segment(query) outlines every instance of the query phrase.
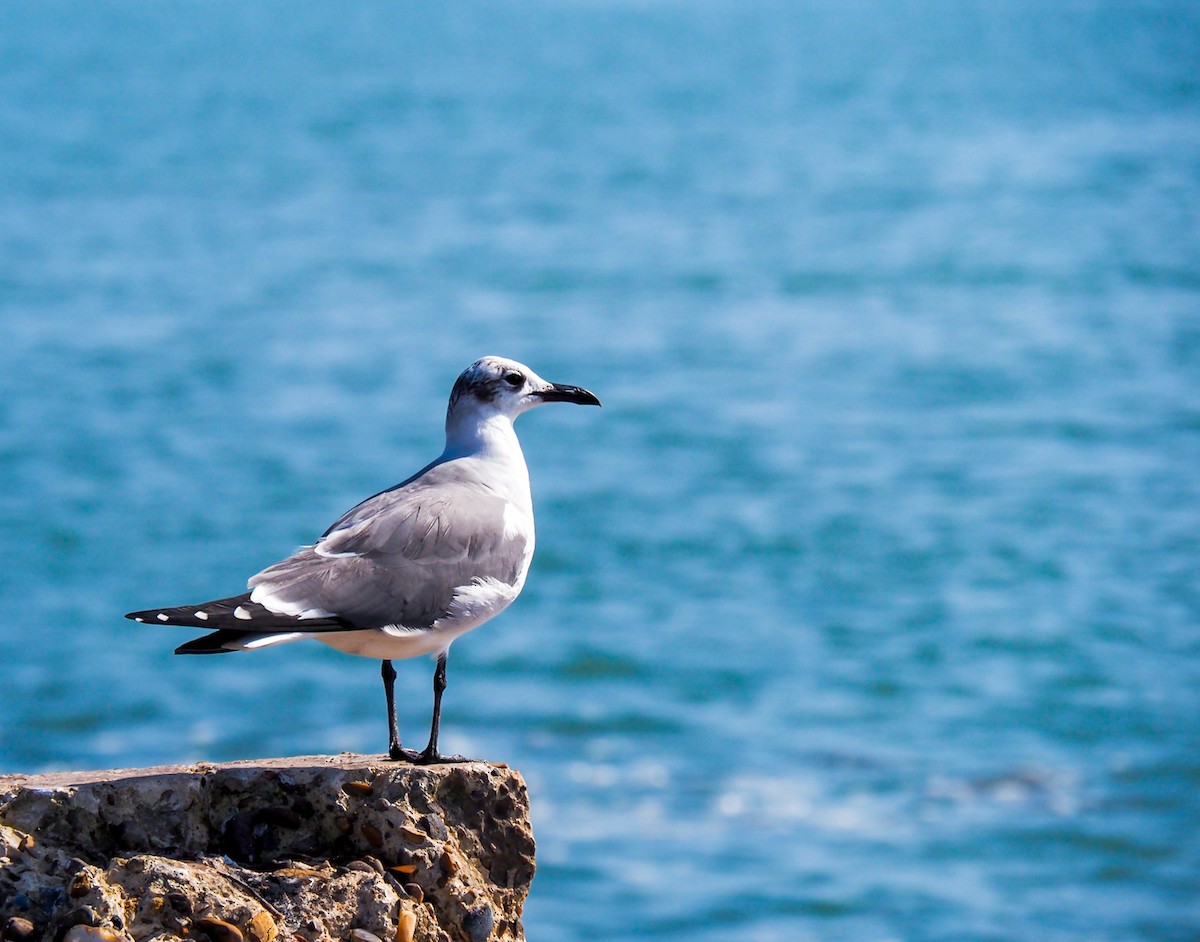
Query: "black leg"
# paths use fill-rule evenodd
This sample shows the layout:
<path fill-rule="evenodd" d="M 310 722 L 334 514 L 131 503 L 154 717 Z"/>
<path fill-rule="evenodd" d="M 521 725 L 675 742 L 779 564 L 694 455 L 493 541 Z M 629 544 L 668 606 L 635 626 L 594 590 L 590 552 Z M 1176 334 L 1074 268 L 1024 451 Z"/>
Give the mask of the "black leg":
<path fill-rule="evenodd" d="M 414 759 L 417 754 L 412 750 L 405 750 L 401 745 L 398 729 L 394 695 L 394 683 L 397 676 L 391 660 L 383 660 L 381 670 L 387 704 L 389 728 L 389 758 L 393 760 Z"/>
<path fill-rule="evenodd" d="M 430 764 L 442 762 L 470 761 L 460 756 L 443 756 L 438 751 L 438 739 L 440 727 L 440 716 L 442 696 L 447 686 L 446 677 L 447 652 L 442 652 L 438 657 L 433 682 L 434 698 L 433 713 L 429 743 L 424 750 L 414 761 L 420 764 Z"/>

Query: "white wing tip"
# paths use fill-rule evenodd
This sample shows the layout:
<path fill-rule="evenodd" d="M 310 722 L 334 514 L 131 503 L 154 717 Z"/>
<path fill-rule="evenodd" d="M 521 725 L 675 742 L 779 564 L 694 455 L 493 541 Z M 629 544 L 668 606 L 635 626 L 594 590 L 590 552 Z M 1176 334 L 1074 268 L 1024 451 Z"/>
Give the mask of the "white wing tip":
<path fill-rule="evenodd" d="M 285 601 L 276 597 L 272 587 L 261 584 L 254 588 L 251 594 L 251 601 L 260 605 L 272 613 L 296 617 L 302 619 L 333 617 L 333 613 L 321 608 L 304 608 L 305 603 L 294 601 Z"/>
<path fill-rule="evenodd" d="M 252 650 L 277 644 L 291 642 L 305 637 L 305 633 L 299 632 L 286 632 L 262 635 L 240 643 L 233 649 Z"/>
<path fill-rule="evenodd" d="M 325 558 L 335 559 L 359 557 L 362 554 L 355 552 L 333 552 L 323 549 L 319 542 L 313 548 L 315 554 Z"/>

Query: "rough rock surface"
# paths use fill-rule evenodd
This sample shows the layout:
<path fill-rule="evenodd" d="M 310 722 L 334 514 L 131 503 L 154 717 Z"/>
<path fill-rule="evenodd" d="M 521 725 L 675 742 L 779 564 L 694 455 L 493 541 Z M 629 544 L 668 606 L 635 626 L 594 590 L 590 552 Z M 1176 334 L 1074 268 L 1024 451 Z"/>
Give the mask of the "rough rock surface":
<path fill-rule="evenodd" d="M 334 942 L 477 942 L 524 939 L 521 912 L 535 869 L 526 787 L 519 772 L 481 762 L 422 767 L 365 756 L 341 755 L 129 770 L 0 777 L 0 935 L 5 942 L 24 939 L 63 942 L 200 939 L 204 942 Z"/>

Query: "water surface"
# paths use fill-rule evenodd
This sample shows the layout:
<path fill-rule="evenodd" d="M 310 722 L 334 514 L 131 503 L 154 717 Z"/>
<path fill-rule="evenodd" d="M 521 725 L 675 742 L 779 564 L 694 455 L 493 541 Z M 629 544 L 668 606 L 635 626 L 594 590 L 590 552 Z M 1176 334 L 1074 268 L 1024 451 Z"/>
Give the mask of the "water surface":
<path fill-rule="evenodd" d="M 355 501 L 406 476 L 439 452 L 445 398 L 457 372 L 486 352 L 521 358 L 547 377 L 595 389 L 604 410 L 547 409 L 520 420 L 538 509 L 539 551 L 521 601 L 453 648 L 444 730 L 447 747 L 520 767 L 531 785 L 540 864 L 526 919 L 530 939 L 1170 940 L 1195 938 L 1200 900 L 1200 588 L 1200 16 L 1185 3 L 452 3 L 433 6 L 55 2 L 0 11 L 0 519 L 6 551 L 0 573 L 0 764 L 6 772 L 382 749 L 386 741 L 377 665 L 311 645 L 214 660 L 173 658 L 181 633 L 123 622 L 123 611 L 237 592 L 248 575 L 313 538 Z M 415 744 L 426 734 L 431 663 L 400 664 L 402 732 Z"/>

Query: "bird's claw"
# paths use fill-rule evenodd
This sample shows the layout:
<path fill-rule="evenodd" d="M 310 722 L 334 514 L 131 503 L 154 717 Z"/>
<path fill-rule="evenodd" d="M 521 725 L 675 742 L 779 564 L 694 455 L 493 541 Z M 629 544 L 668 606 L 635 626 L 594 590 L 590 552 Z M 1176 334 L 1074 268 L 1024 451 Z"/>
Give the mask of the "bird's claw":
<path fill-rule="evenodd" d="M 460 755 L 444 755 L 427 747 L 426 749 L 412 759 L 414 764 L 421 765 L 445 764 L 454 763 L 464 763 L 474 761 Z"/>
<path fill-rule="evenodd" d="M 417 765 L 426 765 L 460 763 L 476 761 L 460 755 L 444 755 L 434 749 L 427 747 L 421 751 L 404 748 L 398 745 L 389 747 L 388 759 L 396 762 L 404 761 Z"/>

